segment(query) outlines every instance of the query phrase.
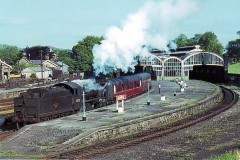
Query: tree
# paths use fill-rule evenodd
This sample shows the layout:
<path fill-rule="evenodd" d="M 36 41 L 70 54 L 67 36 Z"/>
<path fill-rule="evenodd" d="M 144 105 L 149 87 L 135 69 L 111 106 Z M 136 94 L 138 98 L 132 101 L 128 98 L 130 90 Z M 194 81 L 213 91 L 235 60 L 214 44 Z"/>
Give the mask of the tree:
<path fill-rule="evenodd" d="M 202 36 L 202 34 L 195 34 L 193 38 L 191 38 L 188 40 L 188 44 L 189 46 L 198 45 L 199 43 L 199 41 Z"/>
<path fill-rule="evenodd" d="M 16 73 L 20 72 L 19 71 L 18 63 L 17 63 L 21 57 L 21 53 L 20 49 L 15 46 L 6 45 L 4 44 L 5 45 L 0 45 L 0 59 L 13 67 L 13 71 L 11 72 Z"/>
<path fill-rule="evenodd" d="M 236 39 L 236 40 L 229 41 L 227 47 L 226 46 L 227 52 L 227 53 L 229 56 L 231 62 L 234 63 L 235 63 L 240 61 L 240 39 Z M 240 35 L 240 31 L 238 31 L 237 34 Z"/>
<path fill-rule="evenodd" d="M 190 38 L 189 38 L 185 35 L 184 34 L 180 34 L 174 41 L 179 49 L 179 47 L 182 47 L 197 45 L 199 42 L 200 37 L 201 39 L 202 34 L 195 34 L 194 37 Z"/>
<path fill-rule="evenodd" d="M 231 62 L 235 63 L 240 61 L 240 39 L 237 39 L 233 41 L 229 41 L 226 50 L 227 48 L 227 54 L 228 54 L 231 61 Z"/>
<path fill-rule="evenodd" d="M 188 40 L 189 40 L 187 36 L 184 34 L 180 34 L 174 41 L 179 49 L 179 47 L 183 47 L 188 46 Z"/>
<path fill-rule="evenodd" d="M 69 71 L 72 71 L 74 68 L 74 64 L 75 62 L 71 55 L 72 55 L 72 51 L 68 49 L 60 49 L 54 48 L 56 49 L 53 49 L 55 53 L 56 53 L 58 58 L 57 60 L 62 62 L 68 65 L 69 67 Z"/>
<path fill-rule="evenodd" d="M 240 37 L 240 31 L 239 31 L 237 33 Z"/>
<path fill-rule="evenodd" d="M 0 45 L 0 59 L 4 61 L 8 64 L 13 66 L 14 65 L 16 64 L 19 59 L 19 55 L 21 54 L 20 50 L 15 46 L 5 45 Z"/>
<path fill-rule="evenodd" d="M 103 39 L 103 37 L 89 36 L 88 36 L 83 39 L 84 40 L 79 41 L 77 45 L 73 46 L 72 51 L 73 52 L 72 57 L 74 61 L 74 70 L 84 71 L 93 71 L 92 66 L 93 61 L 93 57 L 92 50 L 94 45 L 96 44 L 100 44 Z"/>
<path fill-rule="evenodd" d="M 29 76 L 32 78 L 36 78 L 36 76 L 37 78 L 36 73 L 33 73 Z"/>
<path fill-rule="evenodd" d="M 213 52 L 217 54 L 222 55 L 224 50 L 224 48 L 217 38 L 217 36 L 212 32 L 207 32 L 203 34 L 195 34 L 194 37 L 190 38 L 187 38 L 187 36 L 183 34 L 180 34 L 174 41 L 177 45 L 178 48 L 181 47 L 197 45 L 200 45 L 202 49 L 209 52 Z"/>
<path fill-rule="evenodd" d="M 217 36 L 212 32 L 207 32 L 203 34 L 200 38 L 198 42 L 198 43 L 201 47 L 202 49 L 206 51 L 215 53 L 221 55 L 223 54 L 224 48 L 217 38 Z"/>

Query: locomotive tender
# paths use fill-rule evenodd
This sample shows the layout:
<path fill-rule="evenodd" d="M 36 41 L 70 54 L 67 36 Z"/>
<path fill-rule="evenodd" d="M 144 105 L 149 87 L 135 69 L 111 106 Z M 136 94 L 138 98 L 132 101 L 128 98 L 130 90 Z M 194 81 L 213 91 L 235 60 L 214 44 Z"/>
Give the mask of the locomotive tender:
<path fill-rule="evenodd" d="M 107 80 L 104 86 L 94 89 L 86 90 L 88 89 L 73 81 L 71 82 L 60 83 L 50 87 L 30 89 L 25 92 L 20 94 L 19 97 L 14 98 L 14 121 L 17 122 L 17 125 L 21 124 L 39 122 L 48 120 L 73 114 L 77 112 L 82 110 L 83 94 L 83 90 L 85 93 L 85 98 L 86 110 L 104 106 L 111 104 L 116 101 L 116 96 L 124 95 L 128 98 L 131 98 L 140 94 L 148 90 L 148 84 L 151 88 L 151 75 L 147 73 L 140 73 L 133 75 L 120 77 Z"/>

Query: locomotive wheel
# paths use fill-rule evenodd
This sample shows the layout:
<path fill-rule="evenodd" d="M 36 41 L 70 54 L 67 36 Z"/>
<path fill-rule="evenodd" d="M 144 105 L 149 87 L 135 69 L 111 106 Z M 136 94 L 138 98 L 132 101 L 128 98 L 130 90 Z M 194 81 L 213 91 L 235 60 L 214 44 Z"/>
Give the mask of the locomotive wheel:
<path fill-rule="evenodd" d="M 16 122 L 16 129 L 19 130 L 19 129 L 27 124 L 26 121 L 22 121 L 24 122 Z"/>
<path fill-rule="evenodd" d="M 107 106 L 106 105 L 106 101 L 102 100 L 104 101 L 100 101 L 102 102 L 98 105 L 101 107 Z"/>
<path fill-rule="evenodd" d="M 103 107 L 106 106 L 106 102 L 104 102 L 102 103 Z"/>

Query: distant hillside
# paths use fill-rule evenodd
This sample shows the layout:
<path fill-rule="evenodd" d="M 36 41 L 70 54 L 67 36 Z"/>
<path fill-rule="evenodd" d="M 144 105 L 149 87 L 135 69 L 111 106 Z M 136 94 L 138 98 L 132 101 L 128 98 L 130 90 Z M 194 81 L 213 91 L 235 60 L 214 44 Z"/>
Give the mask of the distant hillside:
<path fill-rule="evenodd" d="M 5 48 L 7 46 L 13 47 L 17 47 L 18 50 L 23 50 L 24 48 L 19 47 L 15 45 L 3 44 L 0 43 L 0 48 Z M 52 47 L 53 50 L 69 50 L 70 52 L 70 49 L 66 49 L 62 48 Z M 38 46 L 37 44 L 36 46 Z M 40 44 L 39 46 L 41 46 Z M 27 45 L 26 44 L 26 46 L 27 46 Z"/>

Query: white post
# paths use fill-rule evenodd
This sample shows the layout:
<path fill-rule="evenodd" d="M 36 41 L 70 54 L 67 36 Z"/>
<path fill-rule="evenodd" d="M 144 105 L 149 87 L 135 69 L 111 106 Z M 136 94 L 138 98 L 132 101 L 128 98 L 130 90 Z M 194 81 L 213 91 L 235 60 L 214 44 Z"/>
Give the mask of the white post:
<path fill-rule="evenodd" d="M 147 97 L 148 101 L 147 99 L 147 105 L 150 105 L 150 101 L 149 92 L 149 82 L 148 84 L 148 99 Z"/>
<path fill-rule="evenodd" d="M 118 108 L 118 113 L 124 113 L 124 100 L 122 100 L 122 106 Z"/>
<path fill-rule="evenodd" d="M 116 102 L 116 108 L 118 112 L 118 99 Z"/>
<path fill-rule="evenodd" d="M 86 112 L 85 99 L 85 94 L 83 90 L 83 121 L 86 121 Z"/>
<path fill-rule="evenodd" d="M 122 107 L 124 110 L 124 98 L 122 101 Z"/>

